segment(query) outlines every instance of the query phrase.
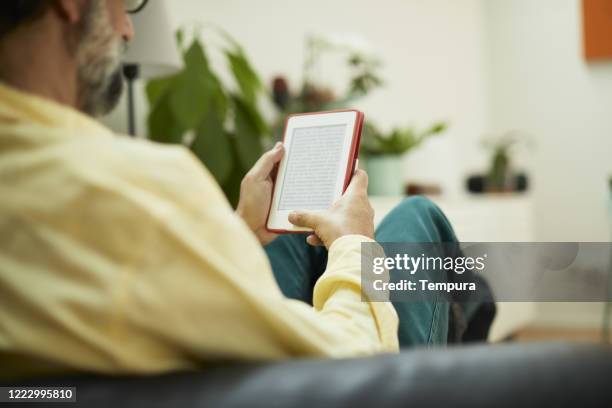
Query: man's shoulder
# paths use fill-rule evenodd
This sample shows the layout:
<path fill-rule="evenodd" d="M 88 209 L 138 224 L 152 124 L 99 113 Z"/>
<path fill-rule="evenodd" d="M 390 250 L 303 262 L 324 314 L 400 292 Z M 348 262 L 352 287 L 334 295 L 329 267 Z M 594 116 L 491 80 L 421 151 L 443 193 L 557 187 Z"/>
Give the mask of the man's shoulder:
<path fill-rule="evenodd" d="M 16 127 L 0 128 L 0 134 L 6 136 L 0 148 L 6 158 L 0 169 L 0 179 L 12 180 L 10 187 L 23 194 L 27 191 L 32 191 L 31 197 L 45 196 L 52 200 L 80 196 L 95 197 L 95 201 L 100 203 L 110 199 L 114 204 L 123 201 L 144 203 L 153 201 L 179 205 L 201 205 L 205 201 L 208 208 L 228 207 L 228 203 L 216 181 L 200 161 L 185 146 L 161 144 L 110 133 L 89 131 L 85 129 L 71 131 L 45 127 L 29 126 L 21 130 Z"/>
<path fill-rule="evenodd" d="M 50 145 L 35 154 L 46 162 L 47 175 L 56 174 L 55 179 L 67 179 L 71 182 L 83 186 L 102 187 L 111 191 L 120 190 L 121 193 L 137 190 L 179 200 L 187 191 L 203 193 L 207 195 L 216 195 L 220 190 L 214 179 L 198 159 L 185 146 L 160 144 L 140 139 L 133 139 L 127 136 L 91 137 L 84 135 L 79 138 L 70 138 L 62 142 Z"/>
<path fill-rule="evenodd" d="M 115 136 L 115 137 L 74 140 L 64 144 L 57 150 L 61 160 L 69 167 L 78 171 L 89 169 L 119 176 L 139 176 L 145 178 L 155 178 L 164 179 L 163 175 L 170 176 L 179 173 L 186 177 L 208 177 L 208 173 L 204 167 L 187 148 L 181 145 L 169 145 L 156 143 L 140 139 L 132 139 L 126 136 Z"/>
<path fill-rule="evenodd" d="M 175 165 L 180 164 L 183 160 L 191 161 L 193 157 L 188 149 L 181 145 L 171 145 L 152 142 L 147 140 L 131 138 L 127 136 L 119 135 L 111 137 L 101 137 L 74 139 L 62 144 L 60 148 L 73 160 L 83 160 L 88 162 L 92 165 L 103 166 L 109 165 L 124 164 L 126 169 L 133 169 L 140 165 L 158 164 Z"/>

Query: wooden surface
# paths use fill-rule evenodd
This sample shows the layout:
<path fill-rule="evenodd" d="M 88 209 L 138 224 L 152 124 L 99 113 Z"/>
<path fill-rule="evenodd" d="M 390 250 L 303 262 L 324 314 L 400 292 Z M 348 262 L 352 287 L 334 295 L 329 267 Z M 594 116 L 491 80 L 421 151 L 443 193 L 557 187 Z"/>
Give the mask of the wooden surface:
<path fill-rule="evenodd" d="M 583 0 L 583 16 L 584 54 L 587 61 L 612 60 L 612 0 Z"/>

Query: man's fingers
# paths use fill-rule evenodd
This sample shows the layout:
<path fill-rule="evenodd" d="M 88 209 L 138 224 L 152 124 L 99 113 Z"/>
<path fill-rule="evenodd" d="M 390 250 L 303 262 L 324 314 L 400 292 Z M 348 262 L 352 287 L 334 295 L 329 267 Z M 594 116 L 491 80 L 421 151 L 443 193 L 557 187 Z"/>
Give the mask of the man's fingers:
<path fill-rule="evenodd" d="M 262 155 L 262 156 L 255 164 L 248 174 L 251 177 L 257 180 L 265 180 L 271 173 L 275 166 L 282 158 L 284 153 L 284 149 L 282 143 L 278 142 L 274 148 L 267 152 Z"/>
<path fill-rule="evenodd" d="M 317 235 L 313 234 L 307 237 L 307 243 L 312 246 L 324 246 L 324 244 Z"/>
<path fill-rule="evenodd" d="M 354 192 L 361 191 L 367 191 L 368 183 L 368 178 L 367 173 L 363 170 L 357 169 L 354 174 L 350 183 L 346 191 Z"/>
<path fill-rule="evenodd" d="M 319 215 L 317 214 L 305 212 L 294 212 L 289 215 L 289 221 L 294 225 L 300 227 L 310 228 L 314 230 L 318 226 L 319 222 Z"/>

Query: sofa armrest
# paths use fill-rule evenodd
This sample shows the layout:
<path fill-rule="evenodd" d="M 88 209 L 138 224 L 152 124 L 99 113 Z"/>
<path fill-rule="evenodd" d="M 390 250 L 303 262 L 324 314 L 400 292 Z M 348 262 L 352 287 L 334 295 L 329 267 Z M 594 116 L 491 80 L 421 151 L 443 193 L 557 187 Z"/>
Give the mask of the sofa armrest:
<path fill-rule="evenodd" d="M 551 343 L 545 344 L 456 347 L 444 350 L 417 350 L 363 359 L 335 360 L 301 360 L 272 364 L 215 364 L 197 372 L 172 374 L 150 377 L 117 377 L 105 378 L 85 376 L 34 382 L 35 384 L 77 386 L 77 406 L 113 408 L 132 407 L 160 408 L 183 407 L 303 407 L 328 406 L 423 407 L 515 407 L 612 406 L 612 349 L 595 346 Z"/>

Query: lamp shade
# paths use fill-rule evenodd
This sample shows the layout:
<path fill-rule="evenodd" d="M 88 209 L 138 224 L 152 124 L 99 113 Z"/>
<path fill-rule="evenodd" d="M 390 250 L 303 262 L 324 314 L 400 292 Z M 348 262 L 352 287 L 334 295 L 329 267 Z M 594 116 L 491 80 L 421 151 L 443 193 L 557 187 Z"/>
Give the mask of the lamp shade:
<path fill-rule="evenodd" d="M 140 77 L 149 78 L 168 75 L 180 70 L 183 64 L 176 44 L 174 31 L 172 30 L 167 10 L 168 0 L 150 0 L 143 10 L 132 16 L 135 34 L 134 39 L 129 43 L 128 49 L 122 61 L 127 64 L 137 64 L 140 68 Z"/>

